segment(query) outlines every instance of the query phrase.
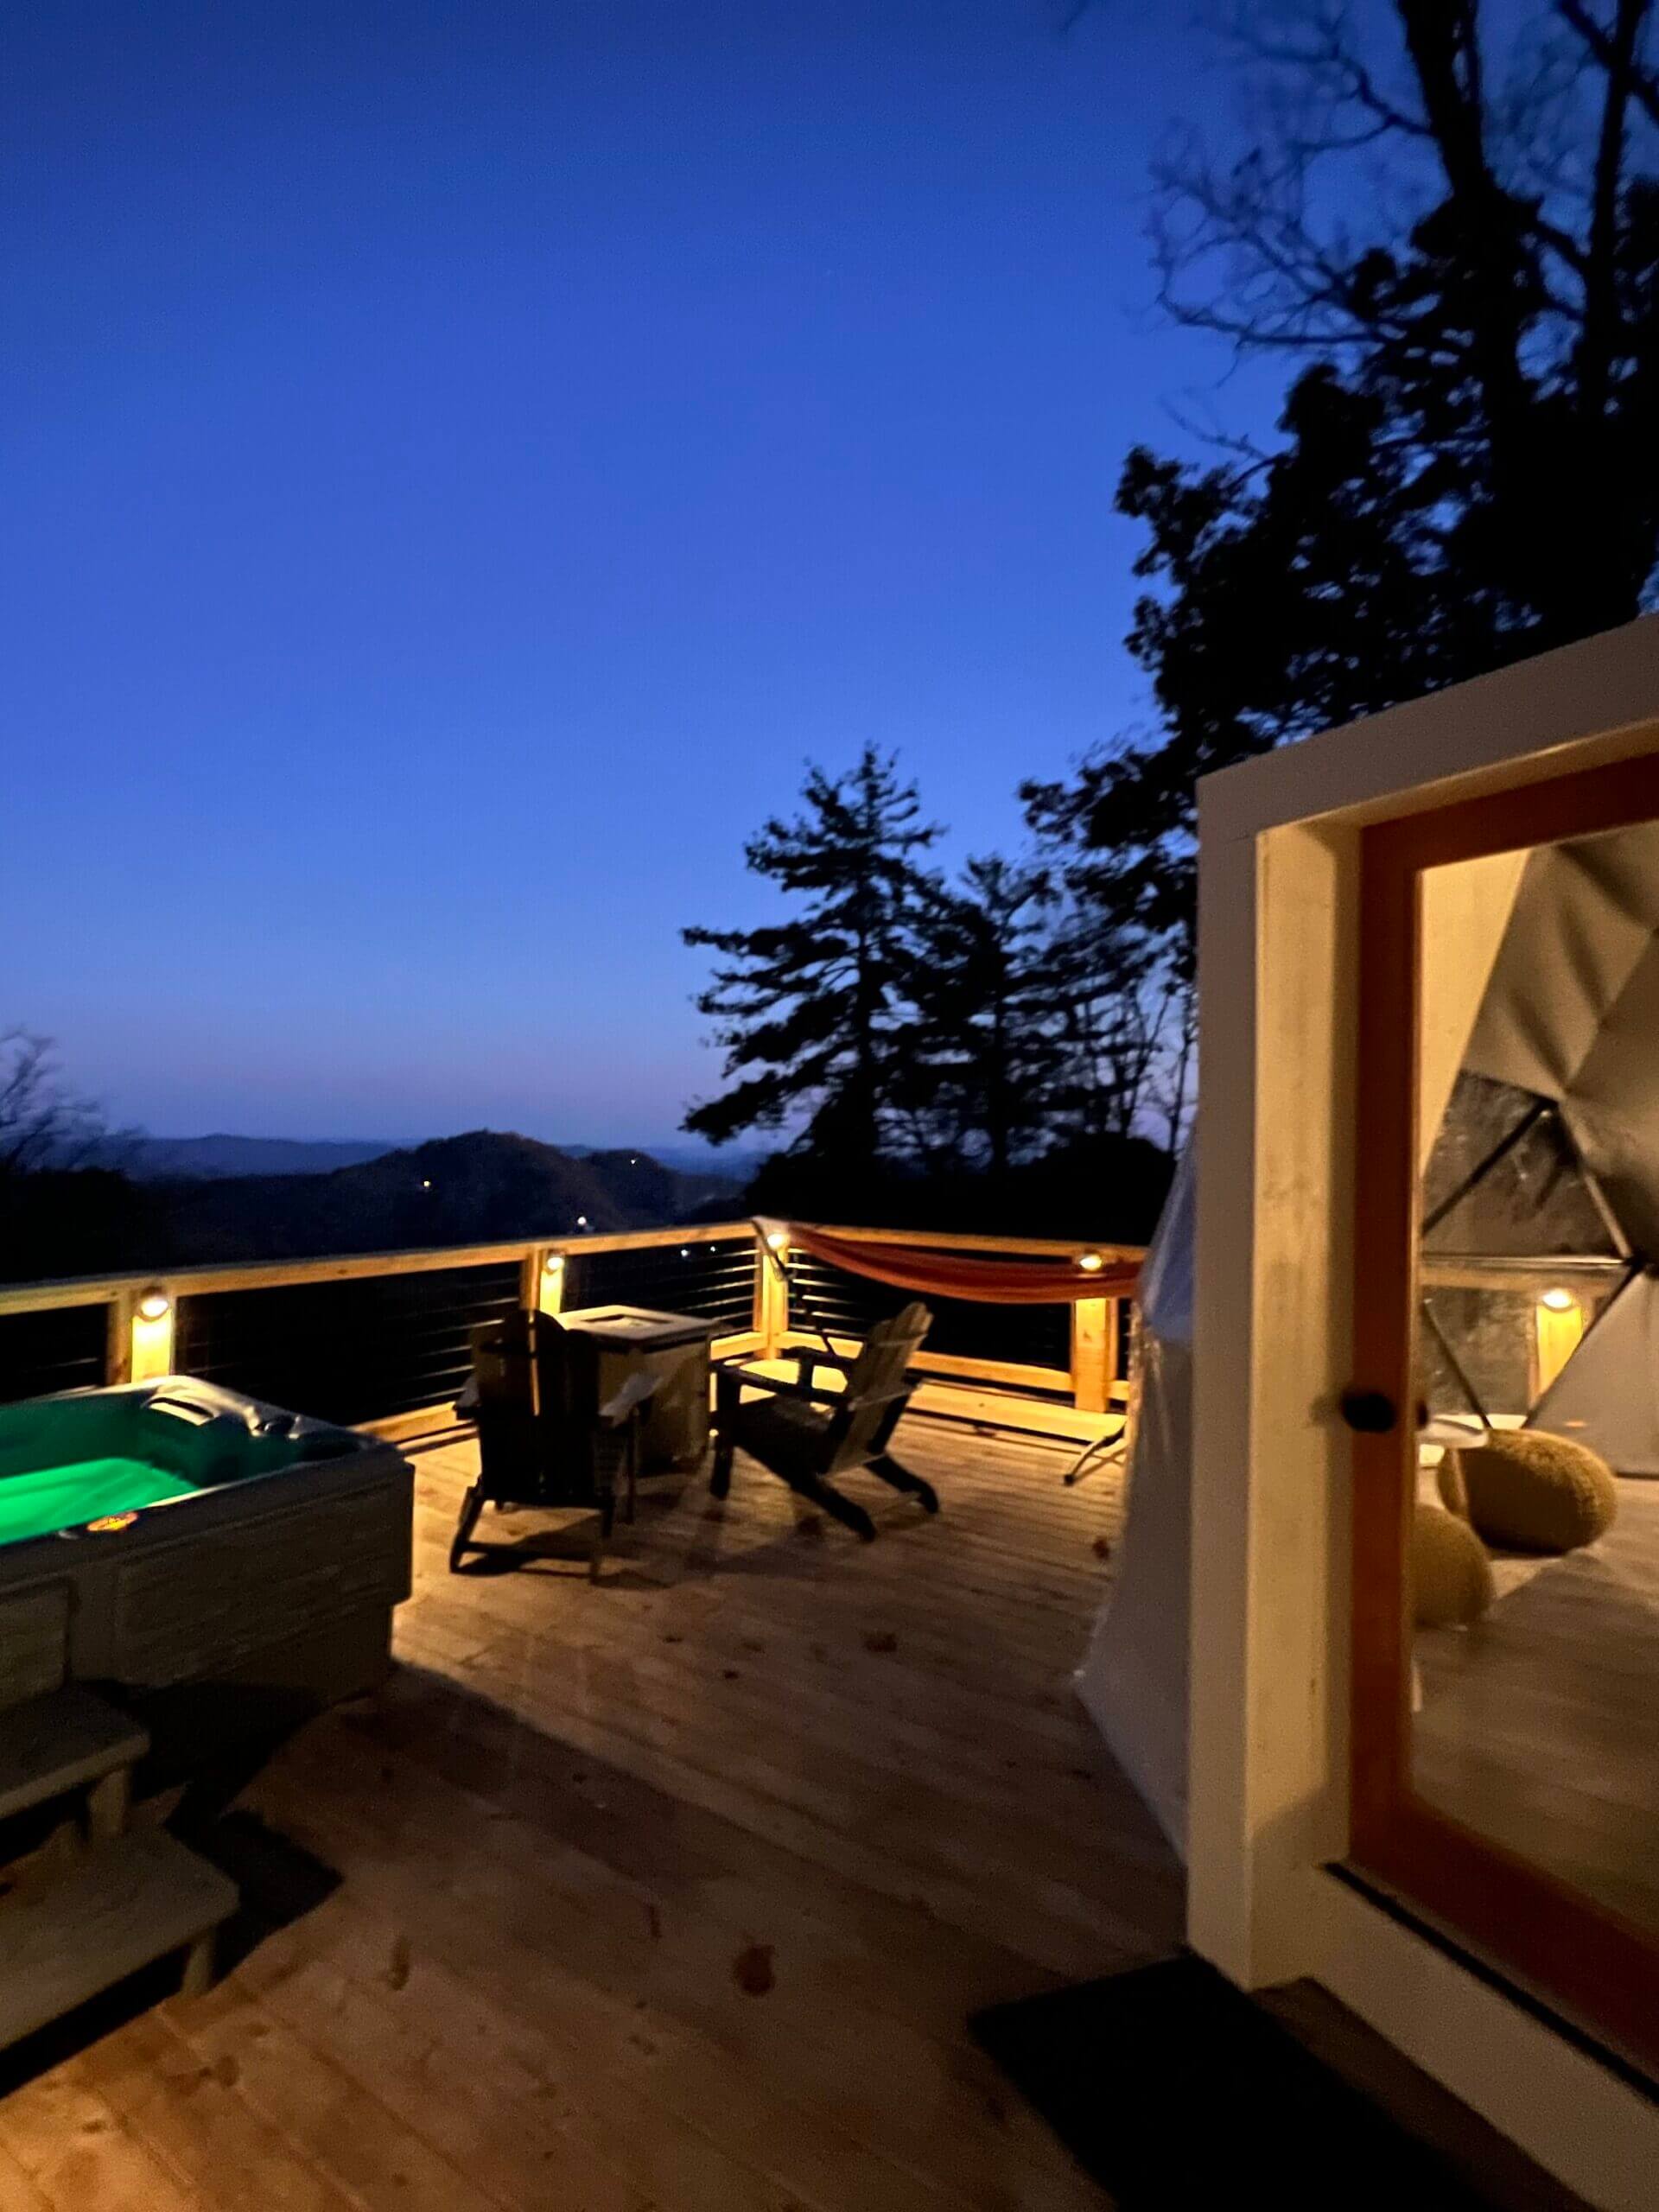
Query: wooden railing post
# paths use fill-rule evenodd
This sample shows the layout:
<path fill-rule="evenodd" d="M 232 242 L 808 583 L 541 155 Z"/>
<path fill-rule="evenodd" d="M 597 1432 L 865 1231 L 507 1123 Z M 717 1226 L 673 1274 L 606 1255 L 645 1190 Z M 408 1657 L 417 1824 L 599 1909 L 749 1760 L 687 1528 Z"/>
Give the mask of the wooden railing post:
<path fill-rule="evenodd" d="M 562 1311 L 566 1261 L 563 1253 L 542 1246 L 531 1247 L 521 1265 L 520 1306 L 526 1309 L 556 1315 Z"/>
<path fill-rule="evenodd" d="M 132 1325 L 135 1294 L 130 1289 L 119 1289 L 111 1298 L 106 1311 L 105 1382 L 108 1386 L 123 1385 L 131 1381 Z"/>
<path fill-rule="evenodd" d="M 755 1330 L 760 1339 L 759 1349 L 761 1357 L 773 1357 L 781 1347 L 788 1331 L 788 1284 L 783 1266 L 785 1253 L 772 1253 L 763 1233 L 756 1232 L 756 1270 Z"/>
<path fill-rule="evenodd" d="M 175 1335 L 177 1300 L 170 1286 L 157 1282 L 131 1298 L 128 1309 L 129 1378 L 134 1382 L 153 1381 L 175 1371 Z"/>
<path fill-rule="evenodd" d="M 1103 1298 L 1077 1300 L 1072 1306 L 1071 1378 L 1074 1403 L 1078 1411 L 1101 1414 L 1108 1410 L 1116 1357 L 1116 1303 Z"/>

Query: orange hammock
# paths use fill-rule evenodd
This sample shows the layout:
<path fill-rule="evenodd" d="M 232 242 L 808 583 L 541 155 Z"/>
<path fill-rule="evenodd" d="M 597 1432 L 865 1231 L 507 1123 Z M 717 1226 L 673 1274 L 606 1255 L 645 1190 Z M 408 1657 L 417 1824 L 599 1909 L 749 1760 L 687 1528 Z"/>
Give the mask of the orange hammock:
<path fill-rule="evenodd" d="M 909 1245 L 843 1238 L 817 1229 L 789 1224 L 789 1243 L 829 1265 L 918 1294 L 992 1304 L 1041 1304 L 1134 1296 L 1140 1274 L 1140 1262 L 1105 1259 L 1098 1268 L 1085 1270 L 1072 1258 L 1029 1262 L 923 1250 Z"/>

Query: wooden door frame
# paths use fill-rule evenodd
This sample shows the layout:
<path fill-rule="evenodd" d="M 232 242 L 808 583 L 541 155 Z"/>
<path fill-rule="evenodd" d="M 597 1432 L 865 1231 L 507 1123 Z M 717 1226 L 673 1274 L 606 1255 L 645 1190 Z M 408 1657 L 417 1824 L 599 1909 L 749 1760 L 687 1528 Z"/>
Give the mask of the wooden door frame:
<path fill-rule="evenodd" d="M 1645 2069 L 1659 2072 L 1659 1942 L 1558 1879 L 1428 1805 L 1411 1790 L 1407 1552 L 1417 1481 L 1413 1339 L 1418 1298 L 1417 1108 L 1421 871 L 1434 867 L 1611 830 L 1659 816 L 1659 754 L 1649 754 L 1376 823 L 1361 831 L 1353 1333 L 1355 1384 L 1385 1393 L 1400 1412 L 1392 1433 L 1353 1439 L 1350 1858 L 1522 1981 L 1581 2018 Z"/>

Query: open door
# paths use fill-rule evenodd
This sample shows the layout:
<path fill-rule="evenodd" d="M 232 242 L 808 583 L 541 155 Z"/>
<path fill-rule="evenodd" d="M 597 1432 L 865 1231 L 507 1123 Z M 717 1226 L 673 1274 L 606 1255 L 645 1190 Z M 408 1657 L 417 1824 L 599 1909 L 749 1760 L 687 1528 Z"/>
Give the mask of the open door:
<path fill-rule="evenodd" d="M 1418 1916 L 1649 2075 L 1659 2072 L 1659 1479 L 1628 1438 L 1645 1439 L 1659 1395 L 1659 1332 L 1639 1325 L 1659 1299 L 1659 761 L 1650 757 L 1379 823 L 1363 832 L 1353 1385 L 1344 1402 L 1354 1438 L 1351 1866 Z M 1605 1478 L 1547 1444 L 1552 1433 L 1623 1460 Z"/>

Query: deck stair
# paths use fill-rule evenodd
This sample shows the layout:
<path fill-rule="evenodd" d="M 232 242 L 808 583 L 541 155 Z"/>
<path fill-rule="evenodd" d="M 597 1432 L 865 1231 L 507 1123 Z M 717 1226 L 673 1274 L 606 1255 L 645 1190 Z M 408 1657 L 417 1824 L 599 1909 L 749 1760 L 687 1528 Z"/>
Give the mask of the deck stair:
<path fill-rule="evenodd" d="M 126 1830 L 132 1770 L 149 1746 L 145 1729 L 87 1691 L 70 1687 L 0 1712 L 0 1820 L 71 1796 L 84 1796 L 86 1842 L 73 1847 L 66 1864 L 60 1851 L 41 1855 L 48 1878 L 22 1885 L 0 1904 L 0 2048 L 5 2048 L 140 1969 L 175 1951 L 186 1954 L 182 1987 L 188 1994 L 205 1987 L 211 1974 L 213 1934 L 239 1903 L 235 1884 L 159 1827 Z"/>
<path fill-rule="evenodd" d="M 107 1840 L 124 1831 L 132 1769 L 150 1748 L 148 1732 L 142 1726 L 89 1692 L 73 1686 L 29 1700 L 0 1713 L 0 1821 L 84 1788 L 88 1793 L 88 1820 L 94 1840 Z"/>

